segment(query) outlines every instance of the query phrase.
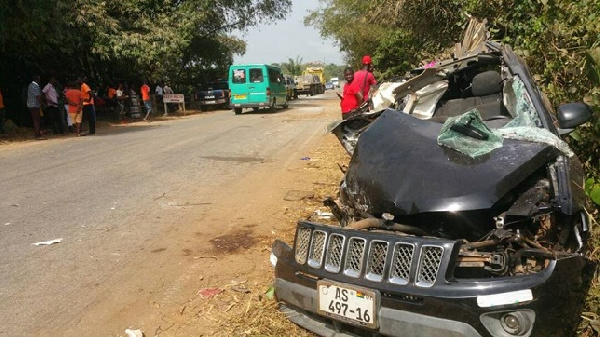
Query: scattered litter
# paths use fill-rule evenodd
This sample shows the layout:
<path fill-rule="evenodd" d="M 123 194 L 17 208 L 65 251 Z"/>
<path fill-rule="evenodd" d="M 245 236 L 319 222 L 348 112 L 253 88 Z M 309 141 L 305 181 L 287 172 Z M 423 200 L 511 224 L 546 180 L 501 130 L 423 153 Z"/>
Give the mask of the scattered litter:
<path fill-rule="evenodd" d="M 244 293 L 249 293 L 252 292 L 248 289 L 244 287 L 240 286 L 232 286 L 231 289 L 237 292 Z"/>
<path fill-rule="evenodd" d="M 302 157 L 301 160 L 305 160 L 306 161 L 312 159 L 309 157 Z"/>
<path fill-rule="evenodd" d="M 223 292 L 225 290 L 218 288 L 205 288 L 198 291 L 197 294 L 205 298 L 211 298 Z"/>
<path fill-rule="evenodd" d="M 115 210 L 116 208 L 115 207 L 111 207 L 111 210 Z"/>
<path fill-rule="evenodd" d="M 144 336 L 143 332 L 139 329 L 134 330 L 130 329 L 126 329 L 125 332 L 126 333 L 128 337 L 144 337 Z"/>
<path fill-rule="evenodd" d="M 13 204 L 10 206 L 16 207 L 20 207 L 20 205 L 18 204 Z"/>
<path fill-rule="evenodd" d="M 298 201 L 306 199 L 313 199 L 314 197 L 314 192 L 310 191 L 293 190 L 289 190 L 284 197 L 284 200 L 289 201 Z"/>
<path fill-rule="evenodd" d="M 330 219 L 333 215 L 332 213 L 328 212 L 322 212 L 321 210 L 317 210 L 313 213 L 316 215 L 320 218 L 323 219 Z"/>
<path fill-rule="evenodd" d="M 11 224 L 12 223 L 8 223 L 8 222 L 3 225 L 7 226 Z"/>
<path fill-rule="evenodd" d="M 60 238 L 56 239 L 47 241 L 43 241 L 34 243 L 31 244 L 33 245 L 39 246 L 42 245 L 50 245 L 55 243 L 59 243 L 62 242 L 63 238 Z"/>
<path fill-rule="evenodd" d="M 270 300 L 272 300 L 274 297 L 274 289 L 276 289 L 272 286 L 270 286 L 265 293 L 265 296 Z"/>

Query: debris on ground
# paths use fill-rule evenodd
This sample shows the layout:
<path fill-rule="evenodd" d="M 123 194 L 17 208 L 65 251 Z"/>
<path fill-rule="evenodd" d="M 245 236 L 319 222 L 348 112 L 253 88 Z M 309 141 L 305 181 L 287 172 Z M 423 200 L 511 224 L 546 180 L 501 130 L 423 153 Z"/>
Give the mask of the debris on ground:
<path fill-rule="evenodd" d="M 51 245 L 55 243 L 59 243 L 62 242 L 63 238 L 60 238 L 52 240 L 37 242 L 31 244 L 34 245 L 39 246 L 42 245 Z"/>

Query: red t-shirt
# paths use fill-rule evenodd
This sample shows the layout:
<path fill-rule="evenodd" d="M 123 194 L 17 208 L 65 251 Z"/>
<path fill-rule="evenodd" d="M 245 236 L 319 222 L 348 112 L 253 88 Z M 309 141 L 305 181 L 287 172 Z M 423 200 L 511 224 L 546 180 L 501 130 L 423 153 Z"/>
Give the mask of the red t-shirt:
<path fill-rule="evenodd" d="M 340 105 L 342 113 L 347 113 L 359 106 L 359 104 L 355 95 L 355 94 L 360 92 L 360 89 L 358 85 L 356 85 L 356 79 L 350 83 L 346 83 L 343 88 L 343 93 Z"/>
<path fill-rule="evenodd" d="M 149 91 L 150 93 L 150 88 L 147 84 L 143 84 L 141 88 L 142 100 L 144 101 L 148 101 L 150 100 Z"/>
<path fill-rule="evenodd" d="M 68 112 L 71 113 L 77 113 L 80 108 L 80 106 L 82 102 L 82 94 L 80 90 L 72 88 L 66 90 L 65 95 L 67 99 L 68 108 Z"/>
<path fill-rule="evenodd" d="M 364 101 L 368 100 L 369 89 L 371 85 L 376 85 L 377 83 L 376 79 L 372 73 L 365 70 L 360 70 L 354 73 L 354 78 L 353 83 L 356 83 L 363 91 L 363 99 Z M 365 82 L 365 78 L 366 76 L 366 80 Z"/>

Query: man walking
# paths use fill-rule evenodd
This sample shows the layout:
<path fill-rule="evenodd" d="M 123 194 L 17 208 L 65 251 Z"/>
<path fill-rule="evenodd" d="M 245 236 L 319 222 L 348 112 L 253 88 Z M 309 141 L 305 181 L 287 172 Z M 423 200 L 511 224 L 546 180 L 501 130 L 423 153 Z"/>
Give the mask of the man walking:
<path fill-rule="evenodd" d="M 82 80 L 80 80 L 81 86 L 80 88 L 83 102 L 83 117 L 88 120 L 89 130 L 89 134 L 95 134 L 95 125 L 96 119 L 94 103 L 93 93 L 90 87 L 86 84 L 87 78 L 84 76 Z"/>
<path fill-rule="evenodd" d="M 58 95 L 56 90 L 54 86 L 55 84 L 55 78 L 52 76 L 46 86 L 41 90 L 44 95 L 46 103 L 46 108 L 44 109 L 45 115 L 51 123 L 52 129 L 54 134 L 64 134 L 63 125 L 59 112 L 58 101 Z"/>
<path fill-rule="evenodd" d="M 48 138 L 42 137 L 41 130 L 41 110 L 42 102 L 41 90 L 39 85 L 40 77 L 39 75 L 34 75 L 32 78 L 32 82 L 29 84 L 27 92 L 27 106 L 30 111 L 32 117 L 35 136 L 36 140 L 45 140 Z"/>
<path fill-rule="evenodd" d="M 155 88 L 155 94 L 156 100 L 157 110 L 160 110 L 163 102 L 163 89 L 160 85 L 158 82 Z"/>
<path fill-rule="evenodd" d="M 369 91 L 372 86 L 378 84 L 373 74 L 373 68 L 371 58 L 369 55 L 365 55 L 362 59 L 362 69 L 354 73 L 354 81 L 356 81 L 357 85 L 362 89 L 363 99 L 366 102 L 369 98 Z"/>
<path fill-rule="evenodd" d="M 141 87 L 140 91 L 142 96 L 142 100 L 145 108 L 146 110 L 146 115 L 143 120 L 147 121 L 152 109 L 152 105 L 150 99 L 150 88 L 147 83 L 147 81 L 144 81 L 142 86 Z"/>

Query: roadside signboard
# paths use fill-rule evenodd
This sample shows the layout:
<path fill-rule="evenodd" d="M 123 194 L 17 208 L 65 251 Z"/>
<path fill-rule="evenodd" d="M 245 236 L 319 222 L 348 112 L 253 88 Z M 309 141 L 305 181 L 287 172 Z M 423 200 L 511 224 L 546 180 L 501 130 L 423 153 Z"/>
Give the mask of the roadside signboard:
<path fill-rule="evenodd" d="M 165 110 L 163 111 L 167 111 L 167 103 L 172 103 L 183 104 L 183 108 L 184 116 L 186 112 L 184 94 L 164 94 L 163 97 L 163 101 Z"/>

